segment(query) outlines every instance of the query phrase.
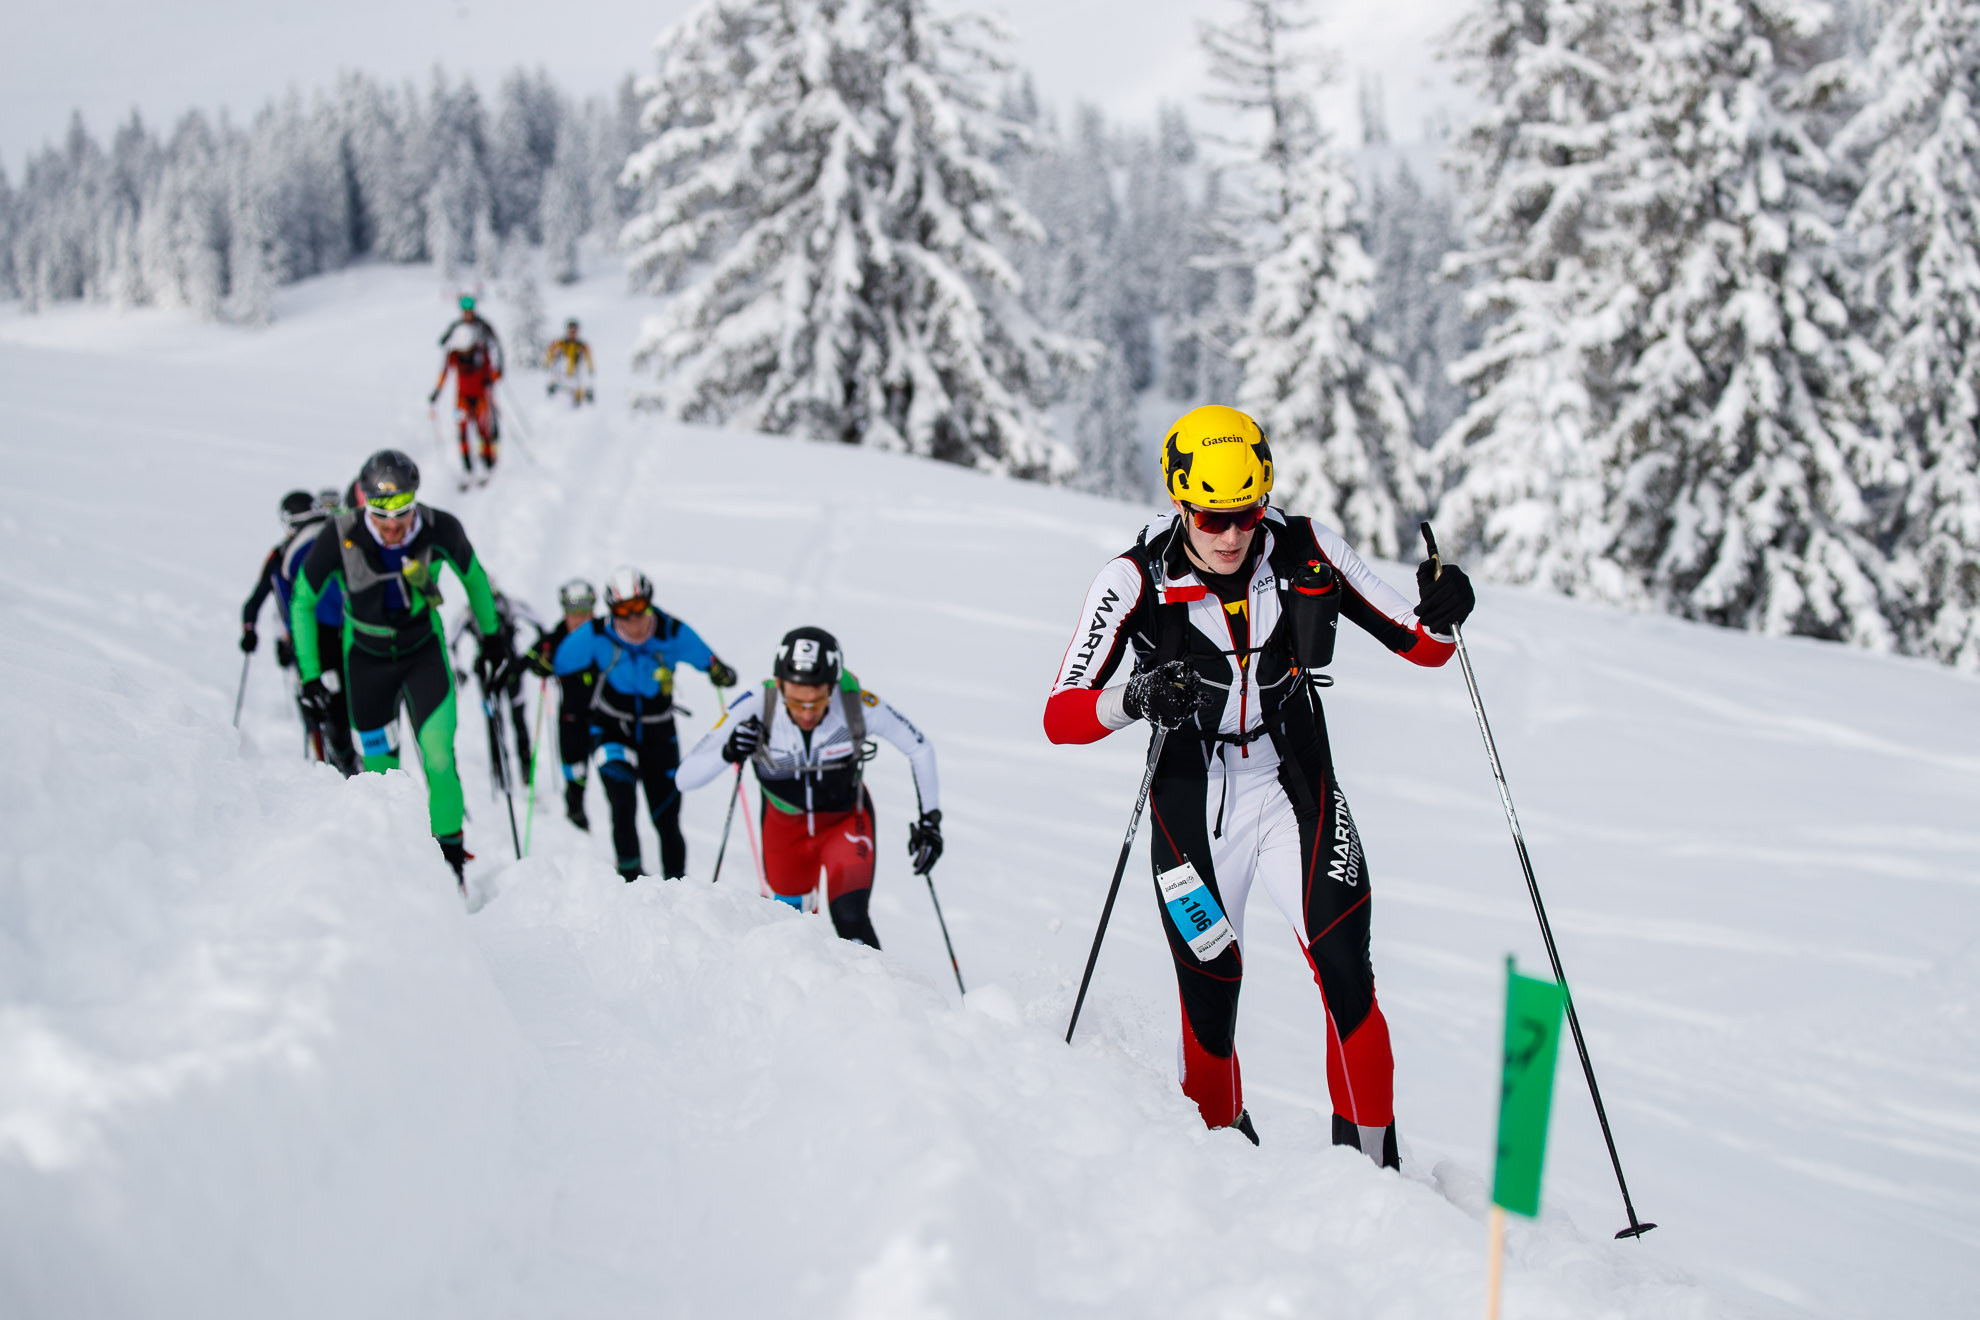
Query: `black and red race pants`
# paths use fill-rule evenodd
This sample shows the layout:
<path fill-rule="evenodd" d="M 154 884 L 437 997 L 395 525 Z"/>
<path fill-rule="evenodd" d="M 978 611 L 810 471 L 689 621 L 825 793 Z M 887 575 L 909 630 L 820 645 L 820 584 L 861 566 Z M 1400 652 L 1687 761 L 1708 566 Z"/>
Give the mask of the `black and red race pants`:
<path fill-rule="evenodd" d="M 1229 1126 L 1243 1110 L 1242 1083 L 1234 1045 L 1248 897 L 1261 887 L 1292 926 L 1322 994 L 1328 1083 L 1335 1113 L 1362 1128 L 1382 1128 L 1393 1121 L 1393 1060 L 1387 1025 L 1377 1001 L 1370 952 L 1370 889 L 1360 842 L 1344 796 L 1332 781 L 1331 768 L 1309 780 L 1315 811 L 1297 811 L 1277 768 L 1225 770 L 1220 753 L 1205 779 L 1158 776 L 1151 791 L 1154 871 L 1158 877 L 1188 862 L 1230 921 L 1237 940 L 1207 961 L 1200 962 L 1167 906 L 1162 917 L 1176 968 L 1182 1009 L 1181 1084 L 1211 1127 Z"/>

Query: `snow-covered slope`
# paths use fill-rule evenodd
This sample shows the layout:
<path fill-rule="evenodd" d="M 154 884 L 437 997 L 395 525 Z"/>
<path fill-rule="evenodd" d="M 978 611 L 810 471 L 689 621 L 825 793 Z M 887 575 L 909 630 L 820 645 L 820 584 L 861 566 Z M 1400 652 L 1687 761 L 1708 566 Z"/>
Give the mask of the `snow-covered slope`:
<path fill-rule="evenodd" d="M 620 886 L 604 843 L 538 810 L 535 857 L 512 865 L 479 729 L 462 727 L 475 891 L 466 914 L 427 836 L 416 776 L 342 780 L 302 764 L 289 700 L 264 649 L 234 735 L 235 621 L 287 487 L 342 483 L 371 448 L 397 442 L 443 473 L 423 404 L 446 302 L 430 273 L 366 269 L 291 290 L 265 333 L 74 309 L 31 319 L 0 308 L 0 732 L 10 749 L 0 781 L 0 1315 L 1469 1315 L 1479 1304 L 1503 955 L 1545 965 L 1460 681 L 1347 640 L 1328 714 L 1376 884 L 1375 964 L 1396 1040 L 1405 1177 L 1327 1147 L 1319 996 L 1269 908 L 1258 911 L 1239 1045 L 1263 1147 L 1203 1130 L 1173 1084 L 1174 986 L 1138 862 L 1074 1049 L 1058 1042 L 1134 786 L 1139 740 L 1052 749 L 1038 730 L 1042 696 L 1092 570 L 1132 534 L 1138 510 L 904 459 L 660 424 L 625 412 L 624 354 L 639 311 L 603 276 L 548 307 L 584 317 L 604 367 L 605 408 L 574 419 L 518 385 L 532 442 L 486 493 L 432 498 L 459 513 L 503 586 L 543 607 L 561 578 L 639 562 L 672 608 L 753 677 L 786 627 L 812 621 L 837 630 L 858 673 L 938 742 L 951 847 L 935 875 L 972 994 L 959 1005 L 926 892 L 905 873 L 906 770 L 889 750 L 873 766 L 881 829 L 877 956 L 754 894 L 744 849 L 707 885 L 726 799 L 712 788 L 688 802 L 694 882 Z M 1509 1316 L 1960 1315 L 1980 1303 L 1980 686 L 1929 666 L 1592 610 L 1534 594 L 1487 589 L 1469 636 L 1641 1210 L 1664 1226 L 1639 1245 L 1608 1241 L 1621 1216 L 1581 1079 L 1563 1061 L 1544 1218 L 1512 1230 Z M 710 722 L 712 691 L 688 678 L 689 732 Z"/>

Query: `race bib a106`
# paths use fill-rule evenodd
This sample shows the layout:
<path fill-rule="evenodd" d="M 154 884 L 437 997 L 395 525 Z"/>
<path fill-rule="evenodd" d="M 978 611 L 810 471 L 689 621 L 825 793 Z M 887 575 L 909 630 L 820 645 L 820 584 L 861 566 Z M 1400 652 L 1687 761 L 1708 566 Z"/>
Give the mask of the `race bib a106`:
<path fill-rule="evenodd" d="M 1231 925 L 1214 897 L 1190 864 L 1186 861 L 1174 869 L 1161 873 L 1156 879 L 1169 918 L 1200 962 L 1209 962 L 1236 941 Z"/>

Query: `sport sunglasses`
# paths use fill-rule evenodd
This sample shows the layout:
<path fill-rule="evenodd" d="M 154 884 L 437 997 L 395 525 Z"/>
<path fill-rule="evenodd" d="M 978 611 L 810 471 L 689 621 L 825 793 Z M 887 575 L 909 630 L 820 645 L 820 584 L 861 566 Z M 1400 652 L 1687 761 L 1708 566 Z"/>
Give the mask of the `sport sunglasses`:
<path fill-rule="evenodd" d="M 367 501 L 366 508 L 369 513 L 377 517 L 395 519 L 411 515 L 417 496 L 416 492 L 402 492 L 394 494 L 381 495 Z"/>
<path fill-rule="evenodd" d="M 1257 527 L 1265 518 L 1268 505 L 1261 503 L 1234 510 L 1208 510 L 1189 505 L 1185 506 L 1196 528 L 1208 534 L 1217 535 L 1232 529 L 1249 531 Z"/>
<path fill-rule="evenodd" d="M 619 618 L 632 618 L 644 613 L 650 608 L 650 603 L 646 598 L 636 597 L 610 603 L 609 608 L 612 615 Z"/>

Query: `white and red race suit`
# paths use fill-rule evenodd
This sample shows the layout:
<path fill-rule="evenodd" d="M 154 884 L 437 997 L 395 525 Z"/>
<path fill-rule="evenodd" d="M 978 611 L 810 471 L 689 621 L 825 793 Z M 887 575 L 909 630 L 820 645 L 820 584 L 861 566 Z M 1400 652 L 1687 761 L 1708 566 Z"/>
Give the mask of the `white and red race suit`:
<path fill-rule="evenodd" d="M 864 738 L 873 734 L 895 745 L 910 761 L 921 813 L 939 809 L 939 786 L 935 750 L 926 737 L 890 704 L 849 680 L 836 691 L 823 721 L 807 733 L 776 702 L 772 684 L 741 694 L 680 764 L 674 782 L 684 792 L 712 782 L 729 767 L 721 752 L 735 726 L 755 717 L 767 725 L 763 743 L 751 759 L 761 789 L 764 880 L 769 896 L 803 908 L 822 887 L 837 933 L 879 947 L 867 910 L 874 872 L 875 812 L 863 784 Z M 848 718 L 849 702 L 858 704 L 859 737 Z"/>
<path fill-rule="evenodd" d="M 1324 607 L 1328 658 L 1334 621 L 1343 616 L 1413 663 L 1438 667 L 1452 655 L 1454 642 L 1425 631 L 1407 600 L 1379 579 L 1333 529 L 1272 509 L 1259 528 L 1245 566 L 1229 576 L 1199 572 L 1188 558 L 1179 516 L 1151 522 L 1133 548 L 1105 564 L 1090 588 L 1045 709 L 1044 730 L 1054 743 L 1091 743 L 1129 724 L 1121 686 L 1107 687 L 1132 650 L 1136 673 L 1172 659 L 1186 660 L 1215 698 L 1195 718 L 1167 736 L 1150 793 L 1152 857 L 1182 1001 L 1179 1079 L 1210 1127 L 1230 1126 L 1244 1110 L 1234 1044 L 1248 896 L 1256 883 L 1292 925 L 1324 997 L 1328 1076 L 1338 1141 L 1344 1131 L 1375 1159 L 1394 1162 L 1392 1057 L 1388 1029 L 1376 999 L 1370 952 L 1370 890 L 1360 840 L 1333 769 L 1312 659 L 1299 666 L 1289 611 Z M 1288 593 L 1295 572 L 1318 583 L 1311 606 Z"/>

